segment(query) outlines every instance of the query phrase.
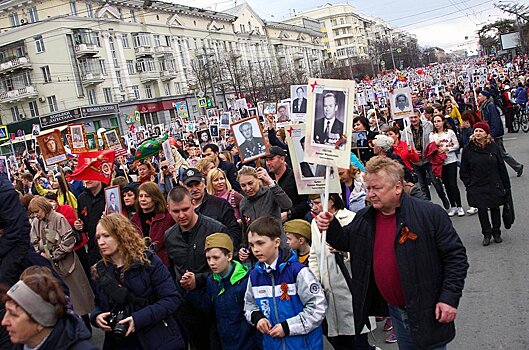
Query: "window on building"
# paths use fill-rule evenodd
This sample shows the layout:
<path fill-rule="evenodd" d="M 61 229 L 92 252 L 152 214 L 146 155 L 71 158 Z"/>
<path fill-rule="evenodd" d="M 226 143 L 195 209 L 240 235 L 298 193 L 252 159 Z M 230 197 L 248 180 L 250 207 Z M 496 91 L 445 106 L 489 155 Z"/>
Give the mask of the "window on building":
<path fill-rule="evenodd" d="M 70 4 L 69 2 L 70 8 L 70 14 L 74 16 L 77 16 L 78 12 L 77 14 L 77 5 L 75 0 L 70 0 Z"/>
<path fill-rule="evenodd" d="M 14 27 L 19 26 L 20 24 L 19 18 L 17 13 L 15 12 L 14 12 L 9 15 L 9 17 L 11 26 Z"/>
<path fill-rule="evenodd" d="M 119 126 L 118 119 L 114 117 L 115 118 L 110 118 L 110 128 L 118 128 Z"/>
<path fill-rule="evenodd" d="M 45 48 L 43 38 L 40 34 L 39 36 L 34 37 L 36 47 L 36 51 L 37 53 L 41 53 L 45 51 Z"/>
<path fill-rule="evenodd" d="M 118 85 L 120 91 L 124 91 L 124 87 L 122 82 L 121 73 L 118 69 L 116 72 L 115 70 L 116 78 Z"/>
<path fill-rule="evenodd" d="M 47 97 L 48 106 L 51 113 L 52 112 L 56 112 L 60 109 L 58 109 L 57 100 L 55 95 L 54 95 Z"/>
<path fill-rule="evenodd" d="M 161 46 L 160 37 L 160 35 L 155 35 L 153 36 L 154 40 L 154 46 L 157 47 Z"/>
<path fill-rule="evenodd" d="M 344 18 L 340 18 L 340 24 L 345 24 L 345 22 Z"/>
<path fill-rule="evenodd" d="M 241 33 L 245 33 L 246 32 L 245 25 L 241 24 L 240 25 L 240 29 Z"/>
<path fill-rule="evenodd" d="M 171 94 L 171 92 L 170 83 L 165 83 L 164 86 L 164 91 L 166 96 L 172 95 Z"/>
<path fill-rule="evenodd" d="M 145 46 L 146 47 L 150 47 L 151 45 L 150 34 L 148 33 L 139 33 L 135 35 L 134 36 L 134 46 L 137 47 Z"/>
<path fill-rule="evenodd" d="M 106 73 L 105 60 L 103 59 L 99 59 L 99 63 L 100 69 L 102 75 L 107 75 Z"/>
<path fill-rule="evenodd" d="M 135 71 L 135 65 L 133 60 L 126 60 L 126 64 L 128 73 L 130 75 L 137 73 Z"/>
<path fill-rule="evenodd" d="M 140 90 L 138 85 L 134 85 L 133 87 L 132 85 L 132 88 L 135 98 L 139 100 L 141 98 L 140 95 Z"/>
<path fill-rule="evenodd" d="M 122 19 L 123 19 L 123 13 L 121 8 L 118 8 L 119 18 Z"/>
<path fill-rule="evenodd" d="M 110 103 L 113 102 L 112 93 L 112 89 L 108 87 L 104 87 L 103 90 L 104 98 L 106 103 Z"/>
<path fill-rule="evenodd" d="M 133 22 L 137 22 L 136 18 L 135 11 L 134 9 L 130 9 L 130 17 L 132 21 Z"/>
<path fill-rule="evenodd" d="M 35 101 L 30 101 L 29 104 L 29 109 L 31 117 L 34 117 L 39 116 L 39 112 L 37 102 Z"/>
<path fill-rule="evenodd" d="M 337 25 L 337 20 L 336 19 L 332 19 L 332 25 L 335 26 Z"/>
<path fill-rule="evenodd" d="M 18 121 L 20 119 L 19 116 L 19 111 L 18 106 L 14 106 L 10 108 L 11 114 L 13 121 Z"/>
<path fill-rule="evenodd" d="M 40 68 L 42 69 L 41 70 L 43 75 L 43 79 L 45 83 L 48 83 L 52 81 L 51 74 L 49 66 L 44 66 Z"/>
<path fill-rule="evenodd" d="M 182 94 L 181 87 L 180 83 L 179 82 L 175 82 L 174 84 L 175 88 L 175 92 L 177 95 Z"/>
<path fill-rule="evenodd" d="M 122 42 L 123 48 L 130 48 L 128 37 L 128 34 L 124 33 L 122 35 Z"/>
<path fill-rule="evenodd" d="M 33 23 L 38 22 L 38 18 L 37 7 L 35 6 L 33 6 L 28 9 L 29 21 L 31 23 Z"/>
<path fill-rule="evenodd" d="M 88 102 L 90 105 L 94 105 L 97 104 L 96 90 L 93 88 L 89 88 L 91 89 L 87 89 Z"/>
<path fill-rule="evenodd" d="M 146 98 L 153 98 L 152 87 L 149 83 L 148 85 L 145 85 L 145 90 Z"/>
<path fill-rule="evenodd" d="M 119 67 L 118 59 L 117 58 L 117 54 L 115 48 L 114 42 L 112 38 L 109 38 L 109 43 L 112 59 L 113 59 L 113 63 L 115 68 Z"/>
<path fill-rule="evenodd" d="M 86 8 L 87 16 L 93 19 L 94 15 L 92 4 L 88 3 L 86 4 Z"/>
<path fill-rule="evenodd" d="M 96 131 L 100 129 L 101 127 L 101 121 L 99 120 L 95 120 L 91 123 L 93 123 L 94 128 Z"/>
<path fill-rule="evenodd" d="M 165 38 L 165 46 L 171 47 L 171 37 L 166 35 Z"/>

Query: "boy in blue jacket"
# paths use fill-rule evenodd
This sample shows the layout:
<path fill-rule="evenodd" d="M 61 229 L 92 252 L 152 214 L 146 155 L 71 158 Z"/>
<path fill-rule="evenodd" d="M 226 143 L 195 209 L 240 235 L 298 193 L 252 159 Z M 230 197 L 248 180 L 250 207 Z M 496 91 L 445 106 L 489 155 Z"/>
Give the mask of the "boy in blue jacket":
<path fill-rule="evenodd" d="M 325 297 L 321 286 L 309 268 L 298 262 L 297 254 L 289 249 L 280 249 L 281 225 L 274 217 L 266 216 L 253 221 L 248 228 L 248 241 L 254 255 L 259 261 L 251 272 L 245 297 L 245 304 L 244 308 L 246 319 L 263 334 L 263 349 L 271 349 L 294 350 L 303 349 L 308 350 L 323 349 L 323 341 L 321 324 L 324 318 L 327 305 Z"/>
<path fill-rule="evenodd" d="M 237 261 L 233 261 L 233 242 L 227 234 L 221 233 L 215 233 L 206 237 L 205 244 L 205 251 L 207 262 L 213 273 L 207 278 L 206 289 L 207 297 L 202 300 L 207 304 L 201 308 L 214 309 L 217 323 L 217 327 L 223 350 L 251 350 L 260 349 L 257 339 L 257 331 L 246 322 L 244 315 L 244 299 L 248 278 L 248 268 Z"/>

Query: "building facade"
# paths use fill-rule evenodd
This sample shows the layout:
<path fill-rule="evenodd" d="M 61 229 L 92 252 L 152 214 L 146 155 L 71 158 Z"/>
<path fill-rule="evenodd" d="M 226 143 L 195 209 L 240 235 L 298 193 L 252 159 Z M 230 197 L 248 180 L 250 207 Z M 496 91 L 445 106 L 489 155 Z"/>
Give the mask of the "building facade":
<path fill-rule="evenodd" d="M 11 0 L 0 3 L 0 91 L 0 123 L 8 125 L 10 132 L 21 129 L 28 133 L 32 124 L 39 124 L 45 129 L 76 121 L 83 122 L 88 132 L 94 132 L 101 128 L 119 127 L 125 133 L 130 127 L 127 122 L 146 124 L 167 123 L 176 116 L 175 105 L 184 105 L 191 118 L 205 113 L 198 107 L 197 98 L 208 95 L 216 107 L 225 108 L 235 97 L 245 95 L 253 82 L 247 73 L 251 69 L 255 70 L 259 79 L 273 72 L 296 67 L 307 76 L 317 76 L 324 59 L 323 35 L 318 31 L 292 25 L 264 22 L 247 4 L 222 12 L 154 1 L 146 8 L 141 0 L 115 1 L 87 0 Z M 234 75 L 234 66 L 242 74 Z M 141 118 L 129 118 L 139 114 Z"/>

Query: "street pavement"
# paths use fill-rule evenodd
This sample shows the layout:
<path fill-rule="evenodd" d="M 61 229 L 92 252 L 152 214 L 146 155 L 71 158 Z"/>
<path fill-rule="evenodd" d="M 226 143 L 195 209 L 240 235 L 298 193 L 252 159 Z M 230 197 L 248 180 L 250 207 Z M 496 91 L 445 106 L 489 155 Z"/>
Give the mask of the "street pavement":
<path fill-rule="evenodd" d="M 455 340 L 449 344 L 449 349 L 464 350 L 496 350 L 529 349 L 529 334 L 528 330 L 529 310 L 529 265 L 528 261 L 529 237 L 528 231 L 529 223 L 529 189 L 527 185 L 529 180 L 529 134 L 520 133 L 514 134 L 506 134 L 504 140 L 505 147 L 515 158 L 526 166 L 525 173 L 520 178 L 507 166 L 510 176 L 516 215 L 516 221 L 510 230 L 502 229 L 503 243 L 497 244 L 493 242 L 487 247 L 481 246 L 482 236 L 477 215 L 461 217 L 454 217 L 452 221 L 466 248 L 470 266 L 458 312 L 456 323 L 457 332 Z M 386 333 L 382 330 L 383 322 L 379 322 L 378 327 L 369 337 L 370 343 L 384 350 L 398 350 L 397 344 L 385 344 Z M 102 332 L 95 328 L 93 340 L 98 346 L 102 346 Z M 464 187 L 461 182 L 459 185 L 465 209 L 468 209 Z M 433 200 L 440 205 L 440 201 L 436 196 Z M 333 349 L 327 343 L 325 349 Z M 437 195 L 432 190 L 432 197 Z"/>

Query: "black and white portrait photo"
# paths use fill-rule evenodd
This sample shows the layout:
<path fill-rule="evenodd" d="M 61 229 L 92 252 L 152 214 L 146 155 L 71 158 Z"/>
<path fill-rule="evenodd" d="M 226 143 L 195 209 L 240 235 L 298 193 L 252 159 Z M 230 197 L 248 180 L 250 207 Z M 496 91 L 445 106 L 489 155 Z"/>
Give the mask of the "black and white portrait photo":
<path fill-rule="evenodd" d="M 119 133 L 117 129 L 113 129 L 103 133 L 103 136 L 106 144 L 106 148 L 112 150 L 119 150 L 123 148 L 121 142 Z"/>
<path fill-rule="evenodd" d="M 249 108 L 248 111 L 249 117 L 259 116 L 258 115 L 258 113 L 257 108 Z"/>
<path fill-rule="evenodd" d="M 313 130 L 313 144 L 317 144 L 335 147 L 337 142 L 341 139 L 345 132 L 344 127 L 346 123 L 346 116 L 344 112 L 346 104 L 346 97 L 343 91 L 335 90 L 323 90 L 322 92 L 316 95 Z M 337 149 L 342 149 L 345 145 L 340 145 Z"/>
<path fill-rule="evenodd" d="M 68 126 L 68 132 L 70 137 L 71 145 L 71 152 L 75 154 L 88 151 L 88 149 L 85 138 L 85 132 L 83 124 L 73 124 Z"/>
<path fill-rule="evenodd" d="M 326 166 L 322 165 L 305 162 L 300 162 L 300 168 L 301 176 L 305 178 L 324 177 L 326 169 Z M 305 137 L 301 137 L 298 142 L 300 147 L 302 151 L 299 155 L 297 153 L 297 159 L 302 159 L 304 151 L 305 145 Z M 296 149 L 297 152 L 297 148 Z"/>
<path fill-rule="evenodd" d="M 106 187 L 105 190 L 106 212 L 107 216 L 108 214 L 117 213 L 121 213 L 122 209 L 121 208 L 121 198 L 120 193 L 119 186 L 113 186 L 111 187 Z"/>
<path fill-rule="evenodd" d="M 248 117 L 249 116 L 247 102 L 245 98 L 240 99 L 236 100 L 236 109 L 239 113 L 241 118 L 243 119 Z"/>
<path fill-rule="evenodd" d="M 352 148 L 368 148 L 369 146 L 367 138 L 367 131 L 353 131 L 352 136 Z"/>
<path fill-rule="evenodd" d="M 239 155 L 243 163 L 265 156 L 267 152 L 267 146 L 260 123 L 256 116 L 238 121 L 231 125 L 232 131 L 239 150 Z"/>
<path fill-rule="evenodd" d="M 263 105 L 263 115 L 276 114 L 276 110 L 277 104 L 276 102 L 265 102 Z"/>
<path fill-rule="evenodd" d="M 410 102 L 405 94 L 397 94 L 395 98 L 395 104 L 398 110 L 402 112 L 403 111 L 404 111 L 410 106 Z"/>
<path fill-rule="evenodd" d="M 215 137 L 219 137 L 219 128 L 218 124 L 214 123 L 216 124 L 210 124 L 210 133 L 212 138 Z"/>
<path fill-rule="evenodd" d="M 7 176 L 10 180 L 10 172 L 9 174 L 8 168 L 7 157 L 5 156 L 0 156 L 0 174 Z"/>
<path fill-rule="evenodd" d="M 407 116 L 411 116 L 413 113 L 413 106 L 411 98 L 411 89 L 408 87 L 405 88 L 395 89 L 391 95 L 391 112 L 394 119 L 400 119 Z"/>
<path fill-rule="evenodd" d="M 209 128 L 207 129 L 203 129 L 199 130 L 196 132 L 197 136 L 198 141 L 199 139 L 200 144 L 203 144 L 210 143 L 212 139 L 210 130 Z"/>
<path fill-rule="evenodd" d="M 290 106 L 288 102 L 284 103 L 278 103 L 277 107 L 276 122 L 278 125 L 280 127 L 289 122 L 290 122 L 290 115 L 289 110 L 290 112 Z"/>
<path fill-rule="evenodd" d="M 291 85 L 291 101 L 292 113 L 297 114 L 305 114 L 307 111 L 307 85 Z"/>
<path fill-rule="evenodd" d="M 219 127 L 224 128 L 229 128 L 230 122 L 230 112 L 223 112 L 220 117 L 220 122 Z"/>

